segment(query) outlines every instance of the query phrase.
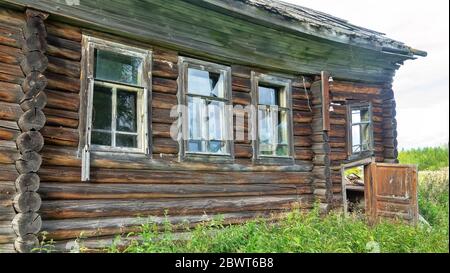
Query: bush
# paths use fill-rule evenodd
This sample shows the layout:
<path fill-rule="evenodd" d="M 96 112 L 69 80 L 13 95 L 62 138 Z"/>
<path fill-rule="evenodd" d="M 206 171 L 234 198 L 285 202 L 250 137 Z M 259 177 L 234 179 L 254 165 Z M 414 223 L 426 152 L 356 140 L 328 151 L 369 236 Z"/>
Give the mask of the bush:
<path fill-rule="evenodd" d="M 449 166 L 449 151 L 448 146 L 441 146 L 443 147 L 426 148 L 422 148 L 407 150 L 402 150 L 398 156 L 400 163 L 405 164 L 417 164 L 420 171 L 426 171 L 424 170 L 432 171 L 439 170 Z"/>

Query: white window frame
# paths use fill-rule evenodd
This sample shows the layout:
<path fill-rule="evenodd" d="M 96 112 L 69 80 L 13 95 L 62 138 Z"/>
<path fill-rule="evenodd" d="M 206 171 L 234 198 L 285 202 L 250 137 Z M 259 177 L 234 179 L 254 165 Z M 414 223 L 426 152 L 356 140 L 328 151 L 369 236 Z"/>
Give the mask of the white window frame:
<path fill-rule="evenodd" d="M 186 57 L 179 57 L 179 66 L 180 70 L 178 99 L 180 104 L 186 106 L 186 112 L 184 117 L 179 118 L 181 131 L 183 136 L 179 142 L 181 148 L 180 151 L 180 155 L 181 159 L 195 159 L 204 160 L 209 158 L 214 159 L 233 159 L 234 148 L 233 135 L 233 117 L 232 108 L 233 104 L 232 100 L 231 81 L 231 68 L 227 66 Z M 188 97 L 198 97 L 215 101 L 224 102 L 225 106 L 225 118 L 224 122 L 225 131 L 224 133 L 227 153 L 192 152 L 187 150 L 189 130 L 189 123 L 187 109 L 188 105 L 187 100 Z M 199 70 L 211 72 L 223 75 L 224 79 L 224 98 L 217 98 L 193 94 L 188 93 L 188 68 L 194 68 Z"/>
<path fill-rule="evenodd" d="M 80 145 L 80 149 L 82 156 L 82 181 L 89 181 L 90 161 L 90 152 L 107 153 L 140 154 L 147 155 L 151 155 L 151 137 L 148 136 L 151 129 L 151 121 L 148 120 L 151 115 L 151 95 L 149 90 L 151 89 L 151 73 L 152 51 L 148 49 L 144 49 L 126 45 L 108 40 L 87 35 L 83 35 L 82 43 L 83 47 L 82 70 L 82 90 L 81 94 L 82 108 L 82 119 Z M 94 79 L 95 63 L 95 50 L 97 49 L 117 53 L 142 59 L 142 70 L 140 74 L 140 85 L 135 85 L 112 81 L 98 80 Z M 117 111 L 116 90 L 119 89 L 137 93 L 137 127 L 138 148 L 119 147 L 115 147 L 115 141 L 117 131 L 115 122 L 117 117 L 113 114 Z M 112 125 L 111 130 L 105 130 L 111 134 L 111 142 L 112 146 L 91 145 L 92 122 L 93 106 L 94 84 L 106 85 L 112 89 Z M 125 132 L 118 132 L 125 134 L 130 134 Z"/>
<path fill-rule="evenodd" d="M 253 116 L 253 128 L 252 132 L 254 145 L 254 160 L 261 161 L 263 164 L 265 161 L 277 163 L 279 160 L 281 163 L 294 161 L 294 147 L 293 142 L 294 138 L 293 133 L 293 124 L 292 101 L 292 80 L 284 77 L 259 73 L 252 71 L 252 103 L 255 108 L 255 112 Z M 286 96 L 286 107 L 276 107 L 278 110 L 283 109 L 287 111 L 288 115 L 287 128 L 288 144 L 288 155 L 284 156 L 276 155 L 276 149 L 272 155 L 264 155 L 260 153 L 259 145 L 259 86 L 261 85 L 272 86 L 278 88 L 282 88 Z M 275 124 L 273 130 L 275 130 Z"/>

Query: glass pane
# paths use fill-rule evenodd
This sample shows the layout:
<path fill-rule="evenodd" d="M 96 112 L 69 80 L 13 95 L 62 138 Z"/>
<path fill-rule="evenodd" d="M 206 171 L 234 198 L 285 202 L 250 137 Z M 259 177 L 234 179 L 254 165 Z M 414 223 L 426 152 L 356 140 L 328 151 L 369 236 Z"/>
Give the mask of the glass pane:
<path fill-rule="evenodd" d="M 93 103 L 92 118 L 92 125 L 93 129 L 111 130 L 112 116 L 112 92 L 110 88 L 104 87 L 98 85 L 94 85 Z"/>
<path fill-rule="evenodd" d="M 278 138 L 278 143 L 281 144 L 288 144 L 288 113 L 286 110 L 282 110 L 278 112 L 278 122 L 277 126 Z"/>
<path fill-rule="evenodd" d="M 274 127 L 273 129 L 274 123 L 274 119 L 273 121 L 274 116 L 271 111 L 270 108 L 260 107 L 258 111 L 258 130 L 259 142 L 263 144 L 272 144 L 274 141 L 275 136 L 274 135 Z"/>
<path fill-rule="evenodd" d="M 197 97 L 188 97 L 188 128 L 189 130 L 188 135 L 188 139 L 193 140 L 199 140 L 206 139 L 203 131 L 207 131 L 201 127 L 206 125 L 206 115 L 205 111 L 206 107 L 205 100 Z"/>
<path fill-rule="evenodd" d="M 224 78 L 222 74 L 191 68 L 188 68 L 188 93 L 214 97 L 225 98 L 224 89 Z"/>
<path fill-rule="evenodd" d="M 365 109 L 361 109 L 361 119 L 363 122 L 367 122 L 371 121 L 368 119 L 370 119 L 369 112 L 368 108 L 363 108 Z"/>
<path fill-rule="evenodd" d="M 198 140 L 189 140 L 188 143 L 187 151 L 192 152 L 202 152 L 203 150 L 202 145 L 202 141 Z"/>
<path fill-rule="evenodd" d="M 209 140 L 225 140 L 225 129 L 226 131 L 225 124 L 225 103 L 216 101 L 208 101 L 208 122 Z"/>
<path fill-rule="evenodd" d="M 213 140 L 215 141 L 209 141 L 208 150 L 209 148 L 208 152 L 211 153 L 223 154 L 227 153 L 226 148 L 226 142 L 224 141 L 219 141 Z"/>
<path fill-rule="evenodd" d="M 117 131 L 130 132 L 137 132 L 137 93 L 135 92 L 126 91 L 118 89 L 117 92 L 117 121 L 116 119 L 117 127 Z"/>
<path fill-rule="evenodd" d="M 130 56 L 119 54 L 114 52 L 96 49 L 95 52 L 95 78 L 99 79 L 125 83 L 127 84 L 140 85 L 141 81 L 142 59 L 137 57 Z"/>
<path fill-rule="evenodd" d="M 363 146 L 363 150 L 368 150 L 369 148 L 371 135 L 370 137 L 370 128 L 369 124 L 364 124 L 362 125 L 361 126 L 362 142 Z"/>
<path fill-rule="evenodd" d="M 266 144 L 260 143 L 259 146 L 259 154 L 262 155 L 269 156 L 273 156 L 274 151 L 273 147 L 274 146 L 270 144 Z"/>
<path fill-rule="evenodd" d="M 360 125 L 355 125 L 353 126 L 352 127 L 352 146 L 357 146 L 361 145 Z"/>
<path fill-rule="evenodd" d="M 111 133 L 107 133 L 92 131 L 91 136 L 91 144 L 105 146 L 111 146 Z"/>
<path fill-rule="evenodd" d="M 361 122 L 361 112 L 358 108 L 358 110 L 352 110 L 352 123 L 357 123 Z"/>
<path fill-rule="evenodd" d="M 137 136 L 136 135 L 132 135 L 116 134 L 116 146 L 119 147 L 133 148 L 137 148 L 138 146 Z"/>
<path fill-rule="evenodd" d="M 277 96 L 277 92 L 276 88 L 270 87 L 259 86 L 258 91 L 259 104 L 268 105 L 278 105 Z"/>
<path fill-rule="evenodd" d="M 279 145 L 277 146 L 276 155 L 279 156 L 289 156 L 289 150 L 287 145 Z"/>

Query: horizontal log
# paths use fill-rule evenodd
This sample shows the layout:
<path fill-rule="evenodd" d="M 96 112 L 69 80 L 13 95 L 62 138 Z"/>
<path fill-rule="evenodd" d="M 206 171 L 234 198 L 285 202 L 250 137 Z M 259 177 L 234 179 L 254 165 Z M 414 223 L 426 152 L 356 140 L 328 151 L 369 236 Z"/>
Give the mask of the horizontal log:
<path fill-rule="evenodd" d="M 60 110 L 56 109 L 46 108 L 44 109 L 44 113 L 46 116 L 46 124 L 52 126 L 59 126 L 71 128 L 78 128 L 79 121 L 78 118 L 78 113 L 76 112 Z"/>
<path fill-rule="evenodd" d="M 151 216 L 144 218 L 126 217 L 95 219 L 87 219 L 49 220 L 43 222 L 42 231 L 47 232 L 46 237 L 50 240 L 63 240 L 79 238 L 81 233 L 83 233 L 83 238 L 95 237 L 108 235 L 127 234 L 131 232 L 138 232 L 142 230 L 142 225 L 149 224 L 155 224 L 159 226 L 163 226 L 163 224 L 168 222 L 172 224 L 175 230 L 179 230 L 179 228 L 194 227 L 199 224 L 211 221 L 217 218 L 215 215 L 203 215 L 169 216 L 165 217 Z M 258 217 L 268 217 L 269 212 L 263 211 L 256 211 L 252 212 L 225 213 L 220 215 L 224 225 L 231 224 L 235 224 Z"/>
<path fill-rule="evenodd" d="M 10 64 L 4 63 L 0 61 L 0 73 L 2 73 L 18 77 L 23 77 L 24 75 L 20 66 L 21 65 L 15 64 Z"/>
<path fill-rule="evenodd" d="M 253 148 L 251 144 L 235 144 L 234 147 L 234 156 L 237 158 L 245 158 L 249 159 L 253 157 Z"/>
<path fill-rule="evenodd" d="M 152 123 L 152 133 L 153 137 L 171 138 L 170 132 L 171 124 L 157 123 Z"/>
<path fill-rule="evenodd" d="M 176 95 L 178 91 L 178 85 L 176 80 L 157 77 L 153 77 L 152 82 L 152 91 L 154 92 L 158 92 L 171 94 Z"/>
<path fill-rule="evenodd" d="M 373 94 L 377 95 L 381 93 L 382 87 L 383 86 L 379 86 L 361 83 L 344 82 L 340 81 L 334 81 L 330 86 L 330 91 L 333 92 L 341 92 L 356 93 L 369 94 Z"/>
<path fill-rule="evenodd" d="M 308 148 L 296 147 L 295 148 L 295 159 L 302 160 L 307 160 L 307 161 L 312 159 L 314 155 L 312 150 Z"/>
<path fill-rule="evenodd" d="M 156 59 L 156 57 L 153 61 L 152 72 L 153 76 L 158 77 L 177 80 L 178 76 L 178 66 L 177 62 L 173 62 L 163 59 Z"/>
<path fill-rule="evenodd" d="M 312 113 L 311 112 L 299 111 L 293 111 L 293 122 L 298 123 L 311 123 L 313 119 Z"/>
<path fill-rule="evenodd" d="M 19 127 L 22 131 L 29 131 L 34 130 L 38 131 L 42 129 L 44 127 L 46 120 L 44 113 L 41 110 L 37 109 L 30 109 L 21 115 L 17 123 Z"/>
<path fill-rule="evenodd" d="M 178 154 L 178 142 L 173 140 L 172 138 L 165 138 L 155 137 L 154 139 L 153 137 L 152 148 L 152 152 L 155 154 Z"/>
<path fill-rule="evenodd" d="M 283 195 L 304 194 L 312 193 L 310 185 L 302 186 L 287 184 L 256 184 L 246 185 L 216 184 L 211 185 L 191 184 L 183 184 L 179 185 L 167 184 L 152 185 L 146 184 L 93 184 L 79 183 L 75 184 L 71 183 L 46 183 L 44 182 L 40 184 L 39 193 L 43 200 L 84 200 L 107 199 L 143 199 L 166 198 L 194 198 L 217 197 L 248 196 Z"/>
<path fill-rule="evenodd" d="M 24 174 L 32 172 L 37 172 L 39 169 L 42 163 L 42 159 L 41 155 L 36 152 L 32 151 L 21 154 L 19 158 L 15 163 L 17 169 L 20 174 Z"/>
<path fill-rule="evenodd" d="M 36 192 L 38 189 L 40 184 L 40 180 L 39 176 L 35 173 L 28 173 L 26 174 L 22 174 L 18 176 L 14 184 L 15 184 L 15 189 L 16 189 L 18 193 L 32 192 Z"/>
<path fill-rule="evenodd" d="M 51 35 L 47 35 L 47 43 L 56 47 L 71 50 L 77 52 L 81 52 L 82 47 L 81 42 L 77 41 L 70 40 L 55 36 L 50 34 Z"/>
<path fill-rule="evenodd" d="M 46 21 L 47 31 L 48 34 L 54 36 L 74 41 L 81 42 L 82 35 L 81 33 L 81 29 L 76 27 L 72 26 L 66 24 L 53 21 Z"/>
<path fill-rule="evenodd" d="M 172 124 L 178 119 L 178 115 L 174 116 L 176 117 L 171 117 L 170 112 L 171 114 L 171 110 L 169 109 L 152 108 L 152 122 L 159 123 Z"/>
<path fill-rule="evenodd" d="M 250 93 L 251 89 L 251 82 L 250 78 L 235 76 L 233 74 L 232 79 L 232 90 L 235 91 L 241 92 Z"/>
<path fill-rule="evenodd" d="M 37 212 L 39 209 L 41 205 L 41 199 L 39 194 L 35 192 L 25 192 L 17 194 L 14 198 L 14 207 L 17 212 L 22 213 L 33 212 Z"/>
<path fill-rule="evenodd" d="M 67 146 L 71 146 L 75 147 L 78 146 L 79 137 L 79 133 L 78 130 L 64 127 L 44 126 L 40 132 L 44 136 L 46 145 L 47 144 L 53 144 Z"/>
<path fill-rule="evenodd" d="M 210 171 L 205 171 L 199 172 L 195 179 L 192 179 L 192 171 L 169 170 L 165 171 L 147 170 L 117 169 L 106 169 L 92 168 L 90 183 L 128 183 L 132 184 L 136 183 L 141 184 L 164 184 L 169 182 L 174 185 L 179 184 L 231 184 L 235 185 L 246 184 L 297 184 L 308 185 L 312 182 L 312 178 L 309 172 L 284 172 L 282 173 L 274 171 L 270 172 L 254 172 Z M 38 173 L 42 181 L 49 182 L 72 183 L 81 181 L 81 168 L 67 167 L 42 166 Z"/>
<path fill-rule="evenodd" d="M 78 78 L 80 77 L 81 70 L 80 66 L 80 62 L 72 61 L 65 59 L 57 57 L 52 56 L 48 56 L 48 71 L 54 73 L 64 75 L 69 77 Z"/>
<path fill-rule="evenodd" d="M 311 125 L 307 124 L 295 123 L 293 129 L 295 137 L 296 136 L 308 136 L 312 134 L 312 130 Z"/>
<path fill-rule="evenodd" d="M 21 50 L 17 48 L 12 47 L 3 45 L 0 45 L 0 59 L 3 63 L 16 65 L 20 64 L 20 63 L 24 56 Z"/>
<path fill-rule="evenodd" d="M 153 47 L 153 54 L 154 60 L 163 60 L 174 63 L 178 63 L 178 53 L 175 51 L 159 48 L 155 47 L 154 49 Z"/>
<path fill-rule="evenodd" d="M 44 140 L 40 132 L 36 131 L 30 131 L 26 132 L 21 133 L 16 140 L 17 149 L 22 153 L 33 151 L 39 152 L 43 147 L 44 145 Z M 13 148 L 15 148 L 14 145 Z"/>
<path fill-rule="evenodd" d="M 78 112 L 80 104 L 79 94 L 64 92 L 53 90 L 48 90 L 48 89 L 44 91 L 47 95 L 47 107 L 49 108 L 65 110 L 69 111 Z"/>
<path fill-rule="evenodd" d="M 0 164 L 0 173 L 1 173 L 0 177 L 0 181 L 14 181 L 19 175 L 16 168 L 15 169 L 15 165 L 11 164 Z"/>
<path fill-rule="evenodd" d="M 0 140 L 13 141 L 20 135 L 20 131 L 18 127 L 16 122 L 4 121 L 0 120 Z"/>
<path fill-rule="evenodd" d="M 294 136 L 294 146 L 299 147 L 310 147 L 312 144 L 312 139 L 308 136 Z"/>
<path fill-rule="evenodd" d="M 232 96 L 232 100 L 234 105 L 241 105 L 246 106 L 251 104 L 251 97 L 249 93 L 241 92 L 237 92 L 233 91 Z"/>
<path fill-rule="evenodd" d="M 14 182 L 10 181 L 0 181 L 0 201 L 4 202 L 6 199 L 6 201 L 10 200 L 9 201 L 13 200 L 16 193 Z M 1 226 L 0 228 L 0 234 L 1 232 Z"/>
<path fill-rule="evenodd" d="M 66 91 L 74 93 L 79 93 L 80 89 L 80 80 L 77 78 L 68 77 L 63 75 L 47 72 L 44 73 L 48 81 L 47 88 L 52 89 Z"/>
<path fill-rule="evenodd" d="M 153 108 L 166 109 L 172 109 L 173 107 L 178 105 L 178 100 L 176 95 L 161 93 L 157 92 L 153 92 L 152 97 L 152 106 Z"/>
<path fill-rule="evenodd" d="M 25 17 L 23 12 L 20 12 L 14 11 L 10 9 L 1 9 L 0 12 L 0 21 L 1 23 L 5 23 L 14 27 L 22 27 L 25 23 Z"/>
<path fill-rule="evenodd" d="M 74 61 L 80 61 L 81 59 L 81 52 L 76 51 L 68 49 L 63 48 L 49 44 L 48 43 L 46 51 L 47 55 L 57 57 L 66 59 Z"/>
<path fill-rule="evenodd" d="M 119 157 L 115 154 L 104 154 L 98 155 L 91 152 L 91 165 L 94 169 L 96 167 L 112 169 L 116 168 L 119 169 L 123 168 L 134 169 L 159 170 L 184 171 L 215 171 L 224 172 L 228 171 L 247 172 L 267 172 L 274 171 L 297 172 L 308 172 L 312 167 L 310 162 L 302 162 L 295 165 L 274 166 L 266 165 L 249 165 L 236 162 L 235 164 L 218 164 L 198 162 L 179 162 L 177 158 L 166 158 L 150 159 L 146 156 L 142 155 L 129 154 Z M 74 167 L 81 167 L 81 161 L 77 154 L 78 150 L 75 148 L 63 148 L 46 144 L 41 153 L 43 157 L 45 165 L 50 165 Z"/>
<path fill-rule="evenodd" d="M 11 103 L 19 103 L 24 94 L 20 85 L 11 83 L 3 82 L 0 81 L 0 101 Z"/>
<path fill-rule="evenodd" d="M 20 117 L 23 113 L 23 111 L 19 105 L 15 103 L 12 103 L 0 102 L 0 119 L 10 121 L 18 121 Z"/>
<path fill-rule="evenodd" d="M 24 80 L 24 76 L 22 75 L 20 76 L 12 75 L 0 72 L 0 82 L 4 82 L 16 84 L 22 84 L 23 80 Z"/>
<path fill-rule="evenodd" d="M 173 200 L 169 199 L 153 200 L 129 200 L 125 201 L 115 200 L 86 200 L 82 202 L 76 201 L 43 201 L 40 212 L 44 220 L 55 219 L 106 217 L 125 216 L 137 216 L 156 215 L 160 216 L 165 214 L 176 215 L 182 215 L 222 213 L 245 211 L 278 210 L 291 209 L 295 207 L 302 208 L 308 208 L 312 207 L 310 195 L 296 196 L 279 196 L 247 197 L 207 198 L 198 200 L 192 199 L 179 199 Z"/>
<path fill-rule="evenodd" d="M 16 27 L 8 25 L 8 26 L 4 24 L 0 24 L 0 44 L 2 45 L 9 46 L 17 48 L 22 48 L 23 40 L 23 35 L 21 29 L 21 28 Z"/>

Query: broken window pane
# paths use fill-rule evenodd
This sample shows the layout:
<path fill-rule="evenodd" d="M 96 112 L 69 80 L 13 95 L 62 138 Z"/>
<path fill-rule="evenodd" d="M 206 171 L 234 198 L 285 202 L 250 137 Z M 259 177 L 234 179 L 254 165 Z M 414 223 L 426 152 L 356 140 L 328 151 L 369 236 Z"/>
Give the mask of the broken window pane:
<path fill-rule="evenodd" d="M 200 95 L 214 97 L 223 98 L 225 97 L 224 86 L 224 79 L 222 74 L 192 68 L 188 68 L 188 93 Z"/>
<path fill-rule="evenodd" d="M 141 85 L 141 81 L 142 59 L 137 57 L 129 56 L 109 51 L 96 49 L 95 52 L 95 78 L 97 79 L 116 82 L 120 82 L 128 84 L 137 85 Z"/>

